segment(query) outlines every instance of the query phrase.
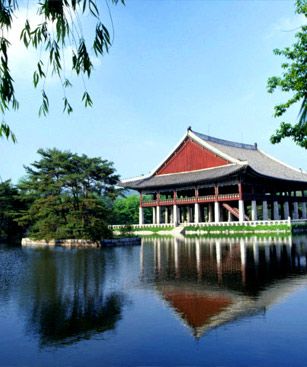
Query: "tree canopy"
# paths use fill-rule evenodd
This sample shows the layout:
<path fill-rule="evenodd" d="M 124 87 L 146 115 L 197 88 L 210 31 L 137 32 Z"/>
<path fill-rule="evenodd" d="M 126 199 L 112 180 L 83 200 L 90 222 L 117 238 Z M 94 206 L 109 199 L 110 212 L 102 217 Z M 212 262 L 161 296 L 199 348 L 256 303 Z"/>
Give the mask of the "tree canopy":
<path fill-rule="evenodd" d="M 279 128 L 271 138 L 272 143 L 278 143 L 283 139 L 287 137 L 291 138 L 300 146 L 307 149 L 307 25 L 303 25 L 295 35 L 296 41 L 291 47 L 287 47 L 283 49 L 275 49 L 274 53 L 279 56 L 283 56 L 287 59 L 282 65 L 283 72 L 281 76 L 274 76 L 268 79 L 267 85 L 269 93 L 273 93 L 277 88 L 286 93 L 290 92 L 293 95 L 286 102 L 276 105 L 274 109 L 274 117 L 280 117 L 293 105 L 297 103 L 301 103 L 297 122 L 282 122 Z M 296 0 L 296 12 L 303 15 L 307 19 L 307 0 Z"/>
<path fill-rule="evenodd" d="M 86 107 L 92 105 L 92 100 L 84 82 L 84 76 L 89 78 L 93 69 L 92 55 L 101 56 L 108 52 L 112 43 L 112 39 L 109 30 L 101 18 L 101 12 L 95 0 L 41 0 L 36 2 L 37 12 L 41 19 L 39 24 L 32 25 L 29 17 L 25 21 L 24 27 L 20 35 L 20 39 L 27 48 L 32 47 L 38 50 L 36 68 L 33 73 L 33 81 L 34 87 L 40 87 L 42 99 L 39 109 L 39 115 L 46 115 L 49 110 L 49 101 L 45 82 L 48 75 L 57 76 L 63 89 L 63 111 L 69 114 L 74 111 L 65 90 L 73 85 L 67 76 L 68 70 L 65 69 L 65 51 L 69 51 L 73 73 L 81 78 L 84 88 L 82 96 L 82 101 Z M 8 38 L 8 34 L 11 30 L 15 14 L 21 1 L 15 0 L 0 0 L 0 25 L 2 32 L 0 36 L 0 109 L 2 116 L 2 122 L 0 122 L 0 136 L 11 137 L 14 142 L 16 138 L 9 125 L 4 119 L 5 112 L 19 109 L 19 103 L 16 96 L 14 77 L 11 73 L 10 68 L 9 49 L 11 45 Z M 80 19 L 88 14 L 94 21 L 94 26 L 92 30 L 93 40 L 87 40 L 82 28 Z M 106 16 L 112 19 L 109 4 L 106 0 Z M 110 0 L 111 3 L 116 4 L 120 2 L 124 5 L 124 0 Z M 90 19 L 86 19 L 88 25 Z"/>
<path fill-rule="evenodd" d="M 111 214 L 111 205 L 117 194 L 116 184 L 119 178 L 116 174 L 111 162 L 97 158 L 90 158 L 85 155 L 80 155 L 65 151 L 65 152 L 55 149 L 38 150 L 41 159 L 33 163 L 30 167 L 26 167 L 27 176 L 19 185 L 24 198 L 31 202 L 28 210 L 20 217 L 19 222 L 29 228 L 29 237 L 36 239 L 65 239 L 69 238 L 99 240 L 112 234 L 108 229 L 109 218 Z"/>
<path fill-rule="evenodd" d="M 113 213 L 113 223 L 116 224 L 120 224 L 124 225 L 129 224 L 133 224 L 138 223 L 139 203 L 140 202 L 139 197 L 135 195 L 133 195 L 123 198 L 119 198 L 114 202 Z"/>

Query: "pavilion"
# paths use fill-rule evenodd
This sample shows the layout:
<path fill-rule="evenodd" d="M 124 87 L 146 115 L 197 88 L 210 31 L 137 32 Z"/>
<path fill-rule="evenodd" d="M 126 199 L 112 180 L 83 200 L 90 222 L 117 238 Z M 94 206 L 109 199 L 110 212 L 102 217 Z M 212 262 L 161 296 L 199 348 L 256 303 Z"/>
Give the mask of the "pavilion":
<path fill-rule="evenodd" d="M 306 207 L 307 199 L 307 174 L 301 170 L 293 168 L 261 151 L 256 144 L 244 144 L 220 139 L 199 133 L 188 128 L 187 132 L 165 160 L 147 176 L 122 181 L 121 186 L 136 190 L 140 193 L 139 224 L 144 225 L 144 208 L 152 208 L 153 218 L 153 224 L 169 223 L 176 226 L 182 223 L 220 222 L 268 220 L 293 219 L 307 219 Z"/>

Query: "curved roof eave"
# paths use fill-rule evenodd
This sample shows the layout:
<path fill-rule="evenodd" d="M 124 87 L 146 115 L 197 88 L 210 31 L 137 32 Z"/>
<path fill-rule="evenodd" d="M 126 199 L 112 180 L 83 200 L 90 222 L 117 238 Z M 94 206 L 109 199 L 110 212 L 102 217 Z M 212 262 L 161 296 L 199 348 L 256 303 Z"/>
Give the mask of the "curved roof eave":
<path fill-rule="evenodd" d="M 307 180 L 302 180 L 288 179 L 283 177 L 273 176 L 267 175 L 262 173 L 258 171 L 254 168 L 251 166 L 249 165 L 247 166 L 248 172 L 253 174 L 257 177 L 264 178 L 271 180 L 280 181 L 278 182 L 292 183 L 299 184 L 303 185 L 303 184 L 307 185 Z"/>
<path fill-rule="evenodd" d="M 134 181 L 129 184 L 129 182 L 122 182 L 124 187 L 137 190 L 144 190 L 155 189 L 159 187 L 167 188 L 176 187 L 188 186 L 202 183 L 211 183 L 217 180 L 222 180 L 226 178 L 229 178 L 241 171 L 246 169 L 248 167 L 245 165 L 241 165 L 232 164 L 228 165 L 212 168 L 201 170 L 187 172 L 181 173 L 162 175 L 158 175 Z"/>

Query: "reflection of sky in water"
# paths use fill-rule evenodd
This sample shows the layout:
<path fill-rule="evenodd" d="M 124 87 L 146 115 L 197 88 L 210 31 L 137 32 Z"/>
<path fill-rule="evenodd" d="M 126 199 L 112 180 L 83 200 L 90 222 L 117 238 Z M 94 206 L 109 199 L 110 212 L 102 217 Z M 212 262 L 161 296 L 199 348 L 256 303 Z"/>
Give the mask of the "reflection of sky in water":
<path fill-rule="evenodd" d="M 144 239 L 141 247 L 119 248 L 101 250 L 29 249 L 0 247 L 0 365 L 33 365 L 34 360 L 39 365 L 71 365 L 82 366 L 88 363 L 92 365 L 188 365 L 285 365 L 304 364 L 307 353 L 304 346 L 305 342 L 307 315 L 306 267 L 307 241 L 305 235 L 293 238 L 285 237 L 274 238 L 222 239 L 187 238 L 183 239 L 165 238 Z"/>

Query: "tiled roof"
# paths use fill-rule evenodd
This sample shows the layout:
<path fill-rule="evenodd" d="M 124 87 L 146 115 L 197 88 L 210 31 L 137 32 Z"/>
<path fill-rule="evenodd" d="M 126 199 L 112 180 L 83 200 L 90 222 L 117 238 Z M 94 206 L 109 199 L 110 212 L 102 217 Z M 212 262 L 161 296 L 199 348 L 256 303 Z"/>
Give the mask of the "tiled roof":
<path fill-rule="evenodd" d="M 253 170 L 262 175 L 285 180 L 298 181 L 307 182 L 307 174 L 288 166 L 287 165 L 272 158 L 262 152 L 254 145 L 242 144 L 224 140 L 215 138 L 195 132 L 192 132 L 198 137 L 220 151 L 242 162 L 246 162 Z"/>
<path fill-rule="evenodd" d="M 153 188 L 160 187 L 187 185 L 202 182 L 204 181 L 211 182 L 217 179 L 222 179 L 222 178 L 236 173 L 240 171 L 247 166 L 241 165 L 229 164 L 231 165 L 221 166 L 216 168 L 212 168 L 196 171 L 182 173 L 159 175 L 147 177 L 133 181 L 126 182 L 122 182 L 120 186 L 136 189 Z"/>

